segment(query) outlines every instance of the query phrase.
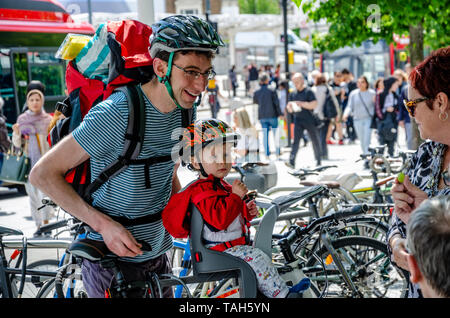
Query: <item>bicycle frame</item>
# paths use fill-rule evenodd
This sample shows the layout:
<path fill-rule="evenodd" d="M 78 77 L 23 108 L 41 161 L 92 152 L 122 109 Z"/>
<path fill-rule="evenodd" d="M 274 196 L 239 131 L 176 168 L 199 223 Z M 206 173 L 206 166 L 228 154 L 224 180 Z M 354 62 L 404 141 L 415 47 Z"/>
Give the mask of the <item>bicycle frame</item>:
<path fill-rule="evenodd" d="M 186 276 L 191 265 L 191 257 L 190 244 L 188 239 L 187 242 L 186 242 L 175 240 L 173 242 L 174 247 L 182 249 L 184 251 L 181 266 L 182 264 L 182 269 L 179 275 L 179 277 L 184 277 Z M 181 298 L 183 287 L 182 285 L 177 285 L 176 288 L 174 295 L 175 298 Z"/>

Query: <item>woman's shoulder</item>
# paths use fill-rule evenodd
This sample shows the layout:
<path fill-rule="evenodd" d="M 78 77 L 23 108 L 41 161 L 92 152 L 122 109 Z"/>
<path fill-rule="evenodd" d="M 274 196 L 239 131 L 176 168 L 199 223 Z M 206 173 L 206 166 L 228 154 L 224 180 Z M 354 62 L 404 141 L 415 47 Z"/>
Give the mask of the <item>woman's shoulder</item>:
<path fill-rule="evenodd" d="M 411 162 L 413 166 L 420 165 L 420 166 L 427 165 L 427 163 L 431 164 L 431 162 L 440 158 L 440 154 L 444 147 L 444 145 L 435 141 L 427 140 L 420 145 L 417 150 L 411 158 Z"/>

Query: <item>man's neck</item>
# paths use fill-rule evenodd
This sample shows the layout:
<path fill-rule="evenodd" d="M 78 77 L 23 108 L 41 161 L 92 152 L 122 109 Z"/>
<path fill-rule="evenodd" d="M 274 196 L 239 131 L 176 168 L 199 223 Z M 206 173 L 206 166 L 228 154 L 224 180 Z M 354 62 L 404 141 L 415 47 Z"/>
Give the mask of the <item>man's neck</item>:
<path fill-rule="evenodd" d="M 165 113 L 169 113 L 173 111 L 177 107 L 172 99 L 169 94 L 164 84 L 161 83 L 155 78 L 150 81 L 146 83 L 141 85 L 142 89 L 144 93 L 155 108 L 157 108 L 160 112 Z"/>

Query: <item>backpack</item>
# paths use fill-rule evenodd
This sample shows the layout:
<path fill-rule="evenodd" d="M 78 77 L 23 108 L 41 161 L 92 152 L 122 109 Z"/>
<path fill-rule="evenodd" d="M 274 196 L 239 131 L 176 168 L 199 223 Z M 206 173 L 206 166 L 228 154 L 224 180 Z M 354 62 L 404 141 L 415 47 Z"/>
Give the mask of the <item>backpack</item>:
<path fill-rule="evenodd" d="M 99 177 L 91 182 L 90 167 L 89 160 L 68 171 L 65 176 L 66 180 L 85 201 L 92 203 L 91 195 L 104 183 L 124 170 L 130 165 L 143 165 L 146 178 L 145 183 L 147 188 L 151 187 L 149 176 L 149 166 L 156 163 L 170 161 L 171 155 L 136 160 L 142 147 L 145 130 L 145 103 L 141 91 L 135 85 L 148 82 L 154 75 L 152 63 L 148 48 L 149 38 L 152 32 L 151 27 L 135 20 L 110 21 L 100 25 L 94 36 L 82 49 L 75 58 L 68 63 L 66 70 L 66 83 L 69 95 L 63 102 L 58 102 L 55 109 L 66 117 L 59 119 L 49 133 L 48 140 L 51 147 L 55 146 L 63 137 L 71 133 L 81 122 L 90 109 L 107 98 L 115 91 L 122 91 L 126 95 L 129 108 L 128 122 L 124 148 L 120 156 L 100 173 Z M 183 127 L 187 127 L 192 119 L 193 110 L 184 110 L 182 114 Z M 126 225 L 126 220 L 120 220 L 119 223 Z"/>
<path fill-rule="evenodd" d="M 325 119 L 332 119 L 336 117 L 338 113 L 334 102 L 330 93 L 330 90 L 328 86 L 326 86 L 327 89 L 326 96 L 323 108 L 323 114 Z"/>

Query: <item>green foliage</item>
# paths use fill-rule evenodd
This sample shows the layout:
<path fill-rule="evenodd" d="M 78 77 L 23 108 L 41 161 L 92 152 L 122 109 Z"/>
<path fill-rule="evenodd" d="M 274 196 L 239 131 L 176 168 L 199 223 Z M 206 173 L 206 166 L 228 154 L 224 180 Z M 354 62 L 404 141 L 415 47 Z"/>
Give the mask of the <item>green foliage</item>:
<path fill-rule="evenodd" d="M 359 1 L 351 0 L 336 0 L 320 1 L 320 7 L 317 0 L 309 0 L 297 1 L 291 0 L 295 3 L 302 2 L 302 10 L 308 15 L 309 19 L 316 22 L 323 20 L 329 24 L 329 32 L 325 34 L 313 34 L 313 45 L 321 52 L 326 50 L 332 52 L 341 47 L 354 45 L 358 46 L 364 41 L 368 39 L 376 42 L 383 38 L 387 43 L 393 43 L 393 34 L 408 35 L 410 27 L 422 24 L 424 31 L 424 43 L 434 49 L 450 44 L 450 26 L 448 20 L 450 13 L 450 0 L 430 0 L 426 1 L 408 0 L 363 0 Z"/>
<path fill-rule="evenodd" d="M 277 0 L 238 0 L 239 8 L 241 14 L 280 14 L 280 8 Z"/>

